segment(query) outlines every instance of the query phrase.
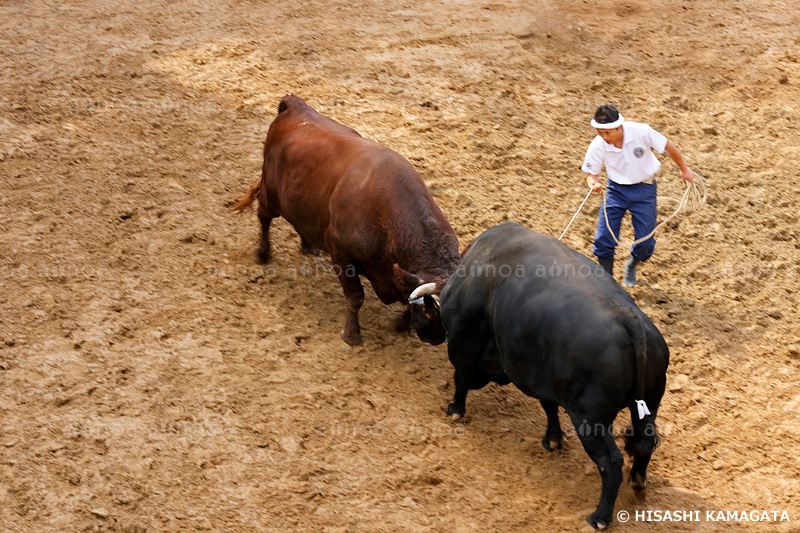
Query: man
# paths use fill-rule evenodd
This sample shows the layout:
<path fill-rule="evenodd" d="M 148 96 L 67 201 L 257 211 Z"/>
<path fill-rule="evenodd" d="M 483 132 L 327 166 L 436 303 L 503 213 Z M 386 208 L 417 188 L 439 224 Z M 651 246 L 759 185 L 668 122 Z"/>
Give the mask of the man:
<path fill-rule="evenodd" d="M 655 229 L 657 217 L 657 187 L 654 176 L 662 166 L 651 149 L 662 153 L 666 151 L 680 169 L 682 180 L 693 184 L 693 174 L 684 161 L 675 144 L 646 124 L 626 121 L 613 105 L 605 104 L 598 108 L 591 123 L 599 135 L 590 143 L 581 169 L 587 173 L 587 184 L 592 191 L 600 192 L 602 187 L 599 176 L 605 165 L 608 181 L 608 189 L 604 200 L 608 219 L 608 225 L 602 207 L 598 219 L 593 251 L 600 265 L 612 276 L 615 250 L 622 219 L 626 211 L 630 211 L 636 239 L 646 236 Z M 636 267 L 651 257 L 655 248 L 655 237 L 632 246 L 630 256 L 625 264 L 624 285 L 630 287 L 636 284 Z"/>

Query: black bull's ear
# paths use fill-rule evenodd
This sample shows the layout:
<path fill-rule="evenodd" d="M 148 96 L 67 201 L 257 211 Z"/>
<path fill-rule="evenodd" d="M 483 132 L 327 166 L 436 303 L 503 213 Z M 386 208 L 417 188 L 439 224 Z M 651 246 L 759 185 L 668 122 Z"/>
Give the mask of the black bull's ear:
<path fill-rule="evenodd" d="M 435 315 L 437 319 L 441 319 L 440 314 L 440 310 L 439 301 L 430 294 L 423 295 L 423 303 L 427 309 L 431 310 Z"/>

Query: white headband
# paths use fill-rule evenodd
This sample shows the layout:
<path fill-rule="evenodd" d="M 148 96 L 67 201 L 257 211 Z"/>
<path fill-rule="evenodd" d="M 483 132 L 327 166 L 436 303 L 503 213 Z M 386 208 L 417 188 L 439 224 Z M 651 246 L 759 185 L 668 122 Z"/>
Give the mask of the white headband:
<path fill-rule="evenodd" d="M 591 124 L 594 128 L 601 129 L 614 129 L 622 125 L 624 121 L 624 117 L 620 114 L 618 119 L 616 121 L 609 123 L 600 123 L 593 119 L 591 120 Z"/>

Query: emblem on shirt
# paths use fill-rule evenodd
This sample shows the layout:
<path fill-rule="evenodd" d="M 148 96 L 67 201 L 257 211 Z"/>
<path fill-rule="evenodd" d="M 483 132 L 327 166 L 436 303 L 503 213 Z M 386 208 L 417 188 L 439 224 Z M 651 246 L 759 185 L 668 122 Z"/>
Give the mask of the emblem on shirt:
<path fill-rule="evenodd" d="M 643 148 L 641 147 L 636 147 L 633 152 L 635 157 L 640 159 L 641 158 L 643 157 L 645 152 Z"/>

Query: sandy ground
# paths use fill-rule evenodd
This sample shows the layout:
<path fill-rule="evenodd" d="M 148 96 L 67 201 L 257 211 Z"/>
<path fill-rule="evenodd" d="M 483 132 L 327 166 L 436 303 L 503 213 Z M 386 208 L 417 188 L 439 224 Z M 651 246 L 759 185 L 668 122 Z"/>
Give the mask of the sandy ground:
<path fill-rule="evenodd" d="M 581 531 L 599 496 L 599 475 L 572 433 L 560 455 L 539 448 L 545 418 L 537 402 L 510 387 L 491 386 L 470 394 L 466 419 L 454 424 L 442 412 L 453 391 L 445 346 L 432 347 L 389 328 L 402 307 L 381 305 L 370 289 L 362 313 L 363 347 L 342 344 L 343 300 L 326 258 L 300 255 L 298 237 L 282 219 L 273 226 L 273 263 L 257 266 L 253 257 L 258 231 L 254 215 L 231 216 L 225 210 L 259 176 L 262 141 L 282 95 L 296 93 L 318 110 L 401 153 L 419 170 L 464 245 L 503 219 L 516 221 L 558 237 L 586 193 L 579 165 L 593 132 L 586 122 L 597 105 L 611 101 L 631 120 L 648 122 L 678 144 L 690 166 L 707 179 L 709 203 L 660 230 L 657 249 L 631 293 L 668 339 L 672 355 L 668 388 L 659 417 L 663 439 L 650 467 L 650 485 L 644 499 L 623 488 L 616 505 L 633 519 L 611 526 L 617 531 L 800 531 L 800 344 L 797 175 L 800 98 L 800 18 L 795 2 L 758 0 L 621 1 L 608 8 L 587 1 L 360 1 L 78 2 L 4 0 L 0 8 L 0 531 L 281 531 L 358 532 Z M 593 197 L 564 240 L 588 256 L 600 198 Z M 669 214 L 683 191 L 676 166 L 665 157 L 660 182 L 662 217 Z M 779 522 L 711 521 L 705 511 L 777 511 Z M 697 511 L 698 522 L 642 522 L 636 511 Z"/>

